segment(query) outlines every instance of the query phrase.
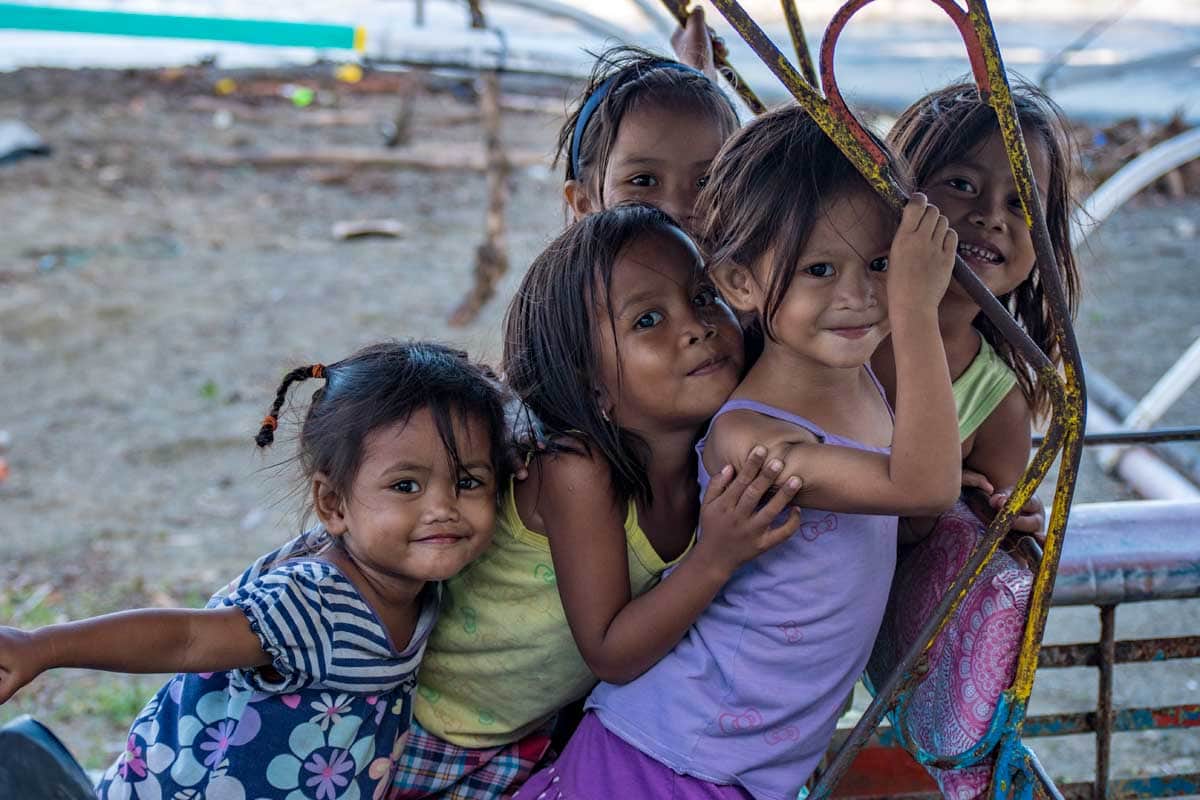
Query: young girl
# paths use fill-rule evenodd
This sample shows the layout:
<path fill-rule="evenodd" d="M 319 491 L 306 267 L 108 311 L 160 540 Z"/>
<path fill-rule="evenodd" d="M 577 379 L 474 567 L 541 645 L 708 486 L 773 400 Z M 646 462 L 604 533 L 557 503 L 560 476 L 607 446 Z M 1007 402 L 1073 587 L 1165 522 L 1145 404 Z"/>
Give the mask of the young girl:
<path fill-rule="evenodd" d="M 994 112 L 980 97 L 974 84 L 955 84 L 924 97 L 902 114 L 888 136 L 891 146 L 910 163 L 916 183 L 943 210 L 959 237 L 959 255 L 1055 363 L 1059 361 L 1052 334 L 1053 326 L 1041 281 L 1034 269 L 1036 257 Z M 1033 370 L 1018 350 L 1009 344 L 959 285 L 953 282 L 939 306 L 939 325 L 956 391 L 966 483 L 985 491 L 998 509 L 1029 463 L 1031 416 L 1050 412 L 1048 390 L 1036 384 Z M 1013 95 L 1045 213 L 1050 236 L 1072 315 L 1078 303 L 1079 279 L 1069 241 L 1073 157 L 1064 117 L 1050 99 L 1034 86 L 1016 84 Z M 886 388 L 894 385 L 890 342 L 885 342 L 872 361 Z M 1018 521 L 1016 529 L 1033 531 L 1040 527 L 1041 515 Z"/>
<path fill-rule="evenodd" d="M 850 164 L 802 110 L 792 105 L 764 114 L 735 135 L 721 152 L 700 201 L 703 234 L 723 296 L 763 327 L 765 349 L 699 442 L 701 487 L 724 462 L 739 463 L 748 442 L 761 442 L 804 468 L 805 520 L 796 536 L 738 570 L 675 648 L 646 673 L 624 687 L 601 683 L 588 700 L 590 710 L 556 765 L 536 775 L 517 795 L 522 798 L 795 798 L 829 742 L 843 700 L 863 667 L 882 617 L 895 557 L 897 514 L 929 513 L 949 506 L 957 495 L 960 477 L 953 400 L 937 328 L 936 308 L 949 279 L 956 239 L 947 222 L 921 195 L 914 195 L 899 224 Z M 890 328 L 896 341 L 899 386 L 895 420 L 868 366 L 870 355 Z M 685 580 L 675 572 L 661 586 Z M 710 534 L 702 525 L 698 547 Z"/>
<path fill-rule="evenodd" d="M 1058 362 L 1035 253 L 994 113 L 971 84 L 958 84 L 926 96 L 903 113 L 888 138 L 915 171 L 916 182 L 944 212 L 959 235 L 958 253 L 1051 359 Z M 908 698 L 898 721 L 923 748 L 942 757 L 973 749 L 988 732 L 1001 692 L 1012 682 L 1033 579 L 1031 572 L 1003 551 L 996 554 L 973 583 L 931 650 L 928 674 Z M 1001 507 L 1029 460 L 1032 416 L 1049 412 L 1048 391 L 1035 383 L 1032 367 L 997 331 L 962 288 L 953 283 L 938 307 L 939 325 L 954 385 L 966 485 L 984 491 L 992 508 Z M 876 681 L 882 680 L 899 654 L 915 644 L 919 631 L 984 533 L 984 527 L 964 504 L 932 521 L 915 524 L 917 534 L 933 529 L 906 555 L 898 569 L 890 606 L 869 672 Z M 1079 278 L 1069 244 L 1070 192 L 1074 173 L 1070 141 L 1062 114 L 1039 89 L 1018 83 L 1012 90 L 1070 311 L 1078 302 Z M 960 800 L 981 796 L 989 789 L 991 760 L 949 772 L 930 768 L 945 795 Z M 1034 498 L 1012 524 L 1015 531 L 1037 534 L 1043 525 L 1042 504 Z M 892 390 L 894 370 L 890 343 L 883 343 L 873 362 L 885 386 Z"/>
<path fill-rule="evenodd" d="M 569 228 L 533 262 L 507 314 L 504 366 L 509 385 L 543 424 L 549 448 L 533 457 L 528 479 L 515 485 L 502 509 L 493 545 L 473 566 L 447 584 L 446 600 L 421 671 L 413 734 L 398 774 L 396 797 L 498 797 L 520 784 L 547 749 L 549 725 L 558 709 L 584 696 L 599 678 L 619 683 L 632 680 L 669 651 L 740 565 L 793 533 L 801 522 L 794 511 L 775 522 L 801 484 L 777 463 L 763 467 L 764 450 L 746 443 L 736 483 L 731 468 L 713 464 L 714 483 L 702 509 L 696 490 L 695 440 L 739 381 L 743 342 L 731 313 L 706 279 L 697 249 L 685 233 L 660 210 L 636 204 L 590 214 Z M 761 509 L 759 501 L 774 481 L 782 487 Z M 691 547 L 698 519 L 710 535 Z M 674 569 L 672 580 L 656 584 L 666 568 Z"/>
<path fill-rule="evenodd" d="M 710 164 L 725 140 L 739 127 L 736 110 L 715 81 L 694 67 L 632 47 L 616 47 L 599 56 L 588 85 L 559 133 L 558 158 L 566 163 L 564 198 L 574 219 L 621 202 L 638 201 L 659 207 L 687 229 L 692 227 L 696 196 L 707 180 Z M 704 29 L 702 15 L 690 17 L 688 33 Z M 679 45 L 694 54 L 696 36 L 691 35 Z"/>
<path fill-rule="evenodd" d="M 259 559 L 200 610 L 147 608 L 29 631 L 0 628 L 0 703 L 47 668 L 74 667 L 144 673 L 178 671 L 134 720 L 124 752 L 106 772 L 97 790 L 100 797 L 319 798 L 383 796 L 409 724 L 416 671 L 436 614 L 438 586 L 478 555 L 490 543 L 498 496 L 506 485 L 503 401 L 489 373 L 458 352 L 434 343 L 373 345 L 334 365 L 302 367 L 287 373 L 257 439 L 259 446 L 271 444 L 278 414 L 291 384 L 311 378 L 325 381 L 315 393 L 300 435 L 299 461 L 320 526 Z M 0 751 L 0 797 L 49 797 L 54 783 L 81 787 L 81 771 L 47 731 L 28 724 L 6 733 Z"/>

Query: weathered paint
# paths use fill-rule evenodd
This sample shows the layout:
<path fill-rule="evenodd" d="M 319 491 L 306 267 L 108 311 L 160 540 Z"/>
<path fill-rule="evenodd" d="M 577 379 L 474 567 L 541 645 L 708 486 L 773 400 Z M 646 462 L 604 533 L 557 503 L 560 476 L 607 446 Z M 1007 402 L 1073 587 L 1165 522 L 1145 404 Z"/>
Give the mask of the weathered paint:
<path fill-rule="evenodd" d="M 1200 636 L 1179 637 L 1116 641 L 1114 651 L 1114 664 L 1164 661 L 1185 658 L 1200 658 Z M 1098 666 L 1101 658 L 1099 645 L 1089 643 L 1043 646 L 1039 656 L 1039 669 L 1087 666 Z"/>
<path fill-rule="evenodd" d="M 721 71 L 749 109 L 756 115 L 763 113 L 766 109 L 765 105 L 737 71 L 730 64 L 725 56 L 716 56 L 716 67 Z M 663 4 L 681 26 L 685 24 L 688 16 L 688 0 L 662 0 Z"/>
<path fill-rule="evenodd" d="M 1037 661 L 1082 450 L 1085 404 L 1082 372 L 1063 289 L 995 36 L 984 1 L 968 0 L 966 12 L 951 0 L 933 0 L 955 23 L 966 46 L 980 94 L 995 110 L 1031 233 L 1048 304 L 1055 322 L 1055 344 L 1063 360 L 1061 380 L 1058 371 L 964 264 L 956 258 L 954 276 L 991 320 L 1031 364 L 1051 397 L 1053 413 L 1046 436 L 1005 505 L 994 518 L 986 534 L 919 635 L 917 644 L 901 660 L 809 796 L 824 800 L 893 703 L 902 705 L 920 675 L 916 668 L 1017 515 L 1061 452 L 1059 479 L 1051 511 L 1043 557 L 1034 579 L 1029 622 L 1025 630 L 1015 680 L 993 722 L 1000 732 L 993 789 L 1002 796 L 1020 775 L 1020 794 L 1031 797 L 1035 790 L 1053 796 L 1056 790 L 1030 767 L 1031 755 L 1019 740 Z M 793 66 L 735 0 L 714 0 L 714 5 L 879 194 L 899 210 L 907 198 L 891 174 L 888 159 L 843 102 L 834 77 L 833 54 L 838 36 L 852 15 L 872 0 L 850 0 L 836 13 L 824 35 L 819 56 L 821 84 L 825 98 Z"/>
<path fill-rule="evenodd" d="M 781 4 L 802 75 L 815 88 L 818 84 L 818 79 L 813 61 L 808 46 L 802 23 L 795 0 L 781 0 Z"/>

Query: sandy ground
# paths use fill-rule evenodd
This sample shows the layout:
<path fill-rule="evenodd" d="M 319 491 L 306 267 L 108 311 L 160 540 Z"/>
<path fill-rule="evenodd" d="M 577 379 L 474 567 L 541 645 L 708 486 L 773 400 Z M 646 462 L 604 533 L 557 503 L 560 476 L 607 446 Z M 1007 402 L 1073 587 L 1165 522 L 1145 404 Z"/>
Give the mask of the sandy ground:
<path fill-rule="evenodd" d="M 485 184 L 480 173 L 316 166 L 268 170 L 188 166 L 185 153 L 244 153 L 267 147 L 380 146 L 375 123 L 396 116 L 396 96 L 331 90 L 320 113 L 347 111 L 349 124 L 315 124 L 314 109 L 296 109 L 283 99 L 231 100 L 232 120 L 197 107 L 195 97 L 211 98 L 213 76 L 188 71 L 169 83 L 151 73 L 34 71 L 0 74 L 0 118 L 20 118 L 55 146 L 55 155 L 0 166 L 0 428 L 11 436 L 10 478 L 0 485 L 0 621 L 27 626 L 142 604 L 194 604 L 296 528 L 296 502 L 287 468 L 272 468 L 290 454 L 289 419 L 273 452 L 256 453 L 251 438 L 285 367 L 342 356 L 358 346 L 385 337 L 433 337 L 459 343 L 484 359 L 497 356 L 502 312 L 523 267 L 562 225 L 558 180 L 545 165 L 520 169 L 512 176 L 509 251 L 513 266 L 494 302 L 468 328 L 450 329 L 444 320 L 468 286 L 484 214 Z M 1193 274 L 1200 201 L 1135 203 L 1101 228 L 1084 259 L 1088 288 L 1078 329 L 1084 357 L 1128 391 L 1140 395 L 1200 332 L 1200 283 Z M 0 712 L 0 722 L 23 710 L 48 718 L 90 768 L 102 767 L 119 748 L 126 725 L 158 680 L 66 672 L 45 677 Z M 413 148 L 460 151 L 481 139 L 471 103 L 443 87 L 410 101 Z M 1117 705 L 1200 702 L 1200 671 L 1192 661 L 1117 669 Z M 1138 774 L 1200 770 L 1200 740 L 1194 732 L 1118 736 L 1117 773 Z M 1117 634 L 1143 636 L 1200 633 L 1200 602 L 1173 602 L 1120 608 Z M 1032 712 L 1090 708 L 1095 690 L 1094 670 L 1066 670 L 1039 675 Z M 1085 737 L 1035 743 L 1052 774 L 1072 781 L 1089 777 L 1092 747 Z M 558 117 L 542 113 L 506 114 L 505 138 L 519 148 L 550 153 Z M 339 242 L 329 232 L 335 221 L 382 217 L 403 221 L 402 238 Z M 1054 611 L 1047 639 L 1060 642 L 1093 640 L 1099 631 L 1094 609 Z M 1089 463 L 1077 494 L 1080 502 L 1128 497 Z M 1200 393 L 1191 392 L 1166 422 L 1181 424 L 1200 421 Z M 561 109 L 567 89 L 559 87 L 542 99 Z"/>

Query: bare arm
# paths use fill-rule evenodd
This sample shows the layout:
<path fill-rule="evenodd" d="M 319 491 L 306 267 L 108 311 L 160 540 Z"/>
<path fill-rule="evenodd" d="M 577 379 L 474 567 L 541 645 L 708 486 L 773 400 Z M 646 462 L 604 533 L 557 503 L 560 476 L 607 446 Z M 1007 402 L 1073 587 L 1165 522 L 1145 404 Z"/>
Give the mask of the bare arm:
<path fill-rule="evenodd" d="M 146 609 L 120 612 L 80 621 L 48 626 L 31 632 L 10 628 L 0 628 L 0 703 L 7 701 L 18 689 L 49 668 L 72 667 L 131 673 L 214 672 L 237 668 L 251 668 L 271 664 L 271 658 L 263 649 L 242 611 L 233 607 L 211 609 Z"/>
<path fill-rule="evenodd" d="M 993 487 L 1011 487 L 1017 482 L 1028 464 L 1031 448 L 1031 414 L 1019 387 L 1014 387 L 982 424 L 977 431 L 971 449 L 964 462 L 966 468 L 986 476 Z"/>
<path fill-rule="evenodd" d="M 733 482 L 731 470 L 715 476 L 701 512 L 708 532 L 709 519 L 741 520 L 731 531 L 715 521 L 713 535 L 706 535 L 681 562 L 672 576 L 637 598 L 631 597 L 624 523 L 627 510 L 614 503 L 607 467 L 597 460 L 576 456 L 543 458 L 540 510 L 550 542 L 560 595 L 574 638 L 589 668 L 601 679 L 619 684 L 636 678 L 670 651 L 716 595 L 738 565 L 794 533 L 800 522 L 798 513 L 776 529 L 769 524 L 791 500 L 800 482 L 788 485 L 759 510 L 758 501 L 778 474 L 748 469 Z M 756 457 L 761 468 L 764 453 Z"/>
<path fill-rule="evenodd" d="M 735 411 L 717 420 L 709 439 L 718 443 L 712 462 L 706 450 L 704 463 L 711 468 L 723 460 L 736 460 L 748 442 L 760 441 L 785 462 L 783 474 L 803 476 L 805 484 L 799 499 L 803 505 L 838 511 L 914 516 L 937 513 L 952 505 L 960 494 L 961 456 L 956 412 L 945 353 L 938 325 L 937 306 L 947 287 L 958 239 L 945 217 L 919 193 L 907 203 L 889 254 L 888 301 L 895 365 L 897 403 L 890 455 L 816 443 L 813 435 L 790 424 L 745 411 Z"/>

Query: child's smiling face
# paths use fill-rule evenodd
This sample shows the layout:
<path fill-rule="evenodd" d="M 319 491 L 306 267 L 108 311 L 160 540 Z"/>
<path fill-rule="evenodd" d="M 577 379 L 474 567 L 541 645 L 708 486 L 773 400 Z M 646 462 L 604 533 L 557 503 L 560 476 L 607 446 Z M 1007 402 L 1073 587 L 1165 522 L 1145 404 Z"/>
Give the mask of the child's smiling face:
<path fill-rule="evenodd" d="M 1012 291 L 1029 276 L 1036 262 L 1036 256 L 1030 232 L 1027 226 L 1001 136 L 996 130 L 962 159 L 946 165 L 934 173 L 923 191 L 947 218 L 959 237 L 958 254 L 994 295 L 1002 295 Z M 1030 160 L 1043 202 L 1050 178 L 1049 158 L 1044 144 L 1037 132 L 1026 129 L 1025 134 Z M 965 297 L 965 292 L 953 281 L 949 291 Z"/>
<path fill-rule="evenodd" d="M 595 315 L 602 374 L 601 402 L 614 421 L 623 427 L 643 432 L 695 428 L 703 424 L 726 401 L 738 383 L 744 359 L 741 332 L 732 313 L 702 273 L 696 247 L 679 232 L 644 235 L 625 248 L 613 268 L 607 308 L 596 308 Z"/>
<path fill-rule="evenodd" d="M 440 435 L 433 415 L 427 407 L 416 410 L 407 421 L 379 427 L 366 437 L 363 460 L 355 476 L 349 497 L 334 499 L 335 509 L 316 497 L 317 512 L 329 532 L 338 537 L 357 568 L 375 578 L 407 583 L 450 578 L 480 554 L 491 541 L 496 509 L 497 486 L 487 426 L 481 420 L 452 414 L 454 437 L 462 462 L 457 471 Z"/>
<path fill-rule="evenodd" d="M 821 211 L 811 230 L 790 283 L 769 323 L 774 337 L 788 349 L 815 363 L 838 368 L 856 367 L 866 363 L 889 330 L 886 281 L 887 258 L 896 227 L 883 210 L 880 201 L 867 191 L 852 191 L 836 197 Z M 757 283 L 758 313 L 764 314 L 768 281 L 765 277 Z"/>
<path fill-rule="evenodd" d="M 621 120 L 604 173 L 599 202 L 588 192 L 567 190 L 567 199 L 577 218 L 600 209 L 598 204 L 609 207 L 625 202 L 641 202 L 656 206 L 668 214 L 687 230 L 692 228 L 696 198 L 707 179 L 710 166 L 724 140 L 720 124 L 704 111 L 643 103 L 629 110 Z"/>

